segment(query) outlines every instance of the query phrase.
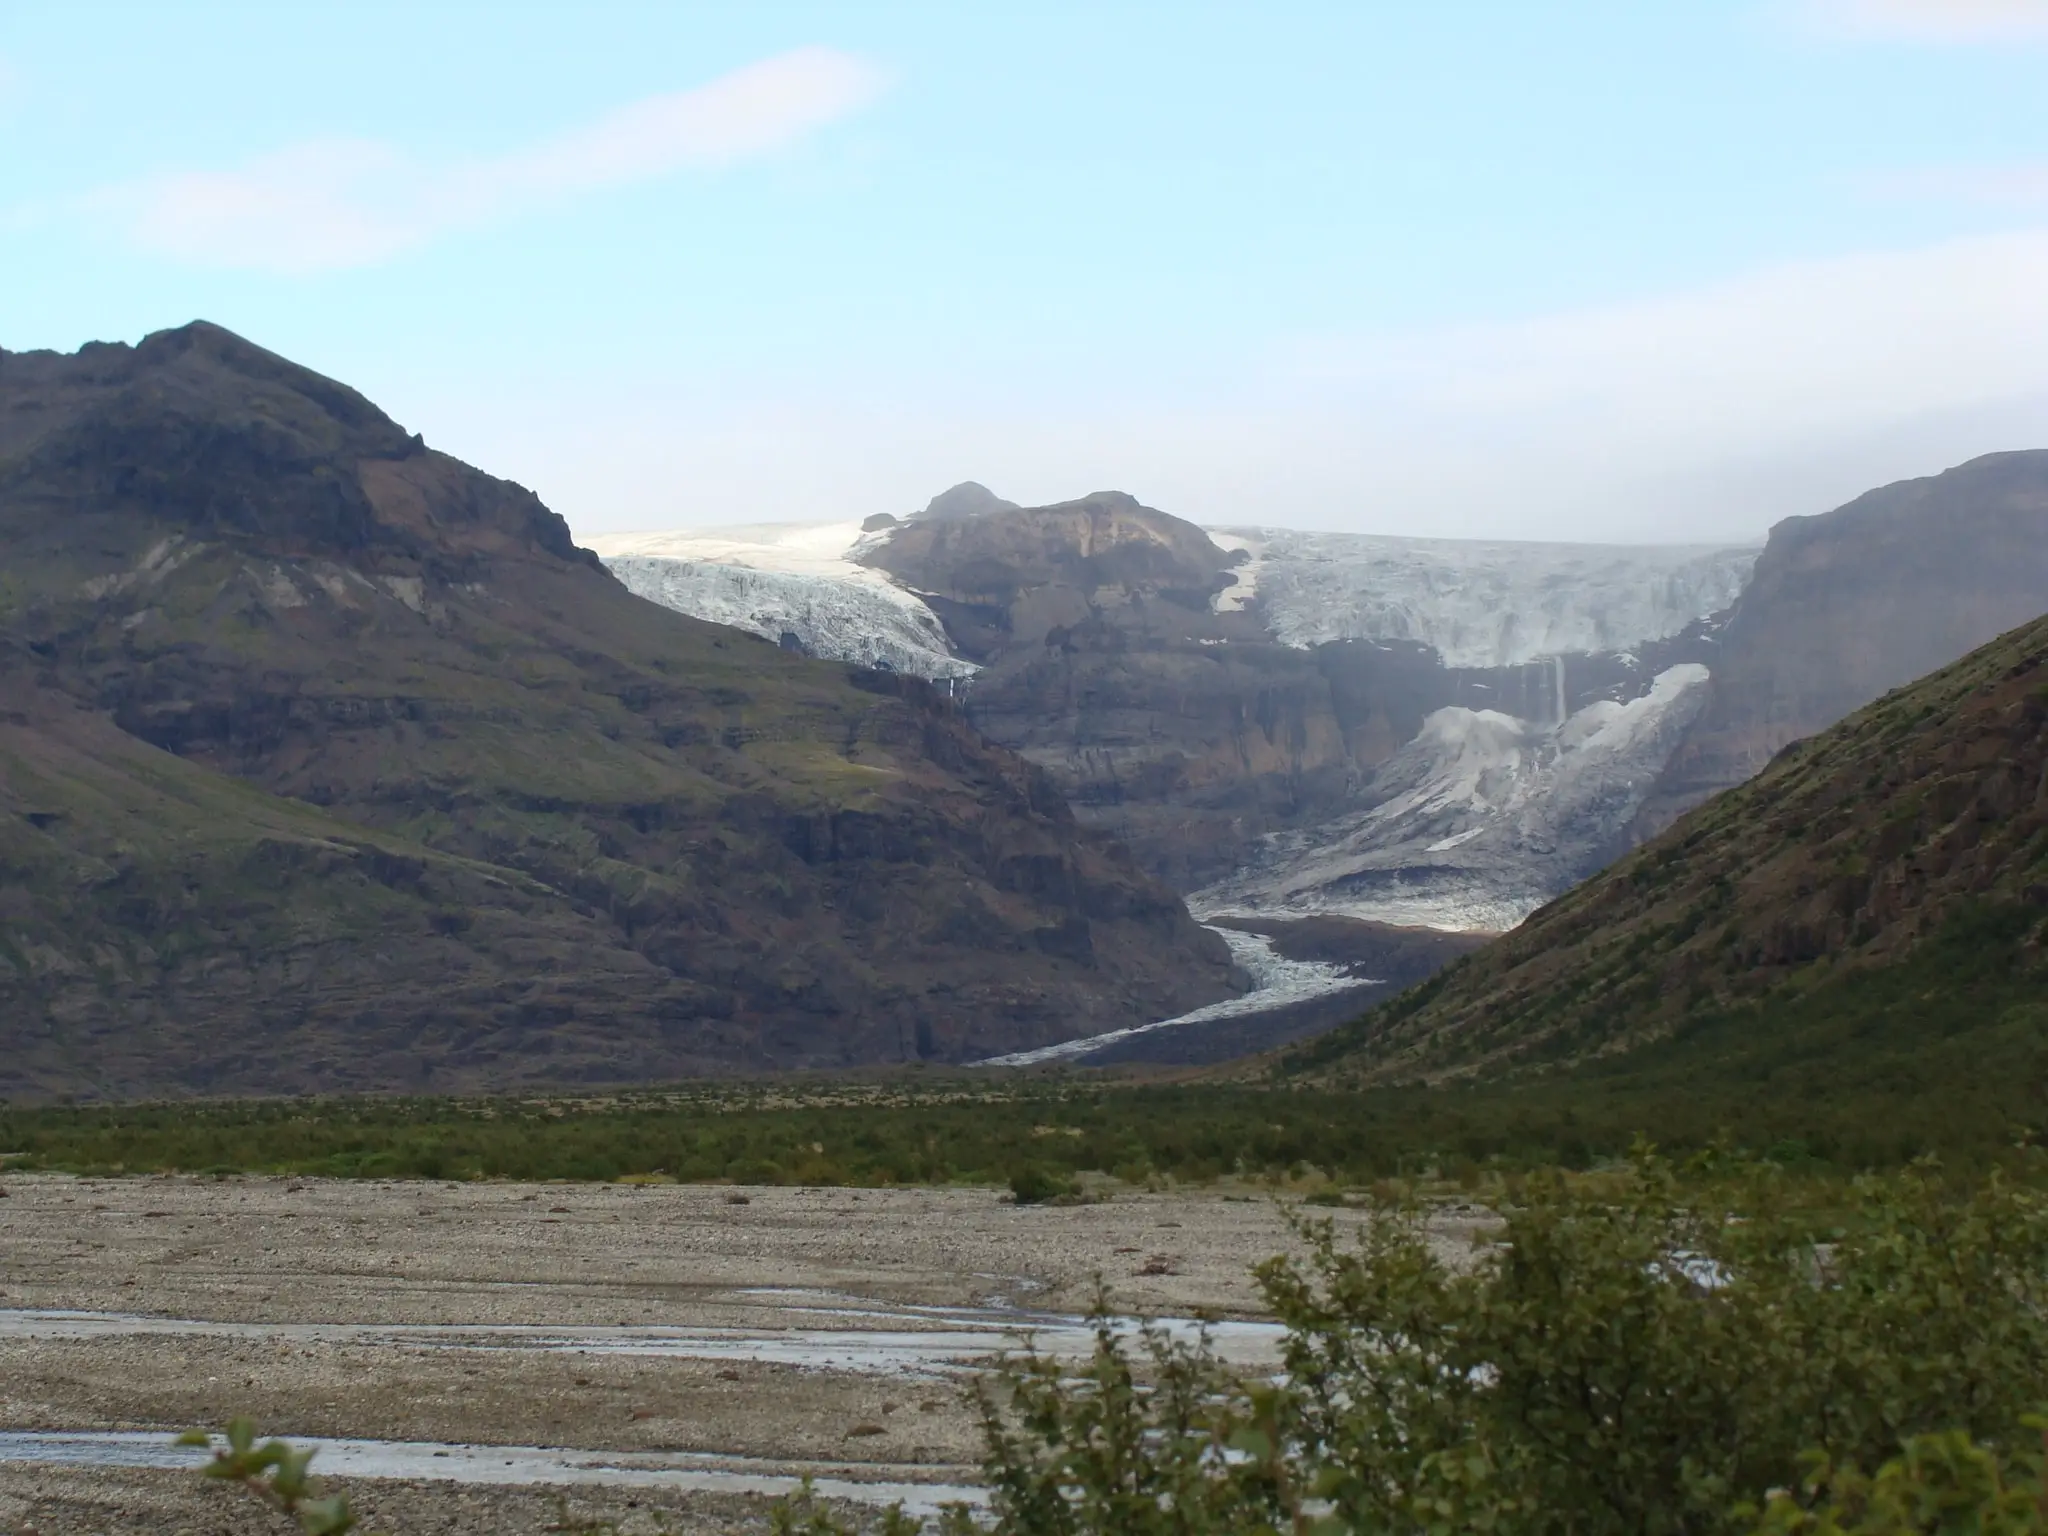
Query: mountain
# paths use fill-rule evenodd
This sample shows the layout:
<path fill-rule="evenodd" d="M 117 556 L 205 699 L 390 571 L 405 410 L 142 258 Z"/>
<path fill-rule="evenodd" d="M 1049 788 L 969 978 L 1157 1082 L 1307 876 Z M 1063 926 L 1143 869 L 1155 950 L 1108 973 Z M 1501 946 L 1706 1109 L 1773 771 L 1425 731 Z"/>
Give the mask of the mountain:
<path fill-rule="evenodd" d="M 1893 692 L 1815 737 L 1785 747 L 1760 775 L 1697 808 L 1660 836 L 1431 981 L 1307 1047 L 1286 1065 L 1295 1074 L 1354 1082 L 1586 1071 L 1660 1070 L 1672 1085 L 1768 1096 L 1796 1077 L 1818 1098 L 1845 1077 L 1925 1083 L 1930 1052 L 1949 1051 L 1979 1075 L 2013 1070 L 2038 1088 L 2048 1041 L 2048 705 L 2048 617 L 2020 627 L 1925 680 Z"/>
<path fill-rule="evenodd" d="M 1722 626 L 1708 699 L 1645 804 L 1638 832 L 1649 836 L 1701 799 L 1752 777 L 1786 744 L 1820 730 L 1881 695 L 1955 659 L 2048 608 L 2048 450 L 1989 454 L 1939 474 L 1877 488 L 1826 514 L 1786 519 L 1773 528 L 1750 581 Z"/>
<path fill-rule="evenodd" d="M 196 324 L 127 345 L 0 355 L 0 852 L 10 873 L 0 913 L 0 1094 L 503 1088 L 521 1083 L 614 1082 L 716 1070 L 980 1056 L 1177 1014 L 1243 990 L 1224 944 L 1116 848 L 1081 830 L 1044 773 L 984 740 L 922 680 L 817 661 L 632 597 L 531 493 L 428 448 L 357 394 L 212 326 Z"/>
<path fill-rule="evenodd" d="M 991 512 L 1018 510 L 1018 504 L 997 496 L 985 486 L 972 481 L 957 484 L 932 498 L 918 516 L 924 521 L 951 520 L 978 516 Z"/>
<path fill-rule="evenodd" d="M 620 579 L 648 597 L 822 654 L 866 658 L 899 632 L 878 609 L 877 581 L 946 639 L 897 647 L 887 659 L 954 689 L 978 730 L 1047 770 L 1087 824 L 1123 840 L 1147 870 L 1192 894 L 1203 913 L 1294 917 L 1323 911 L 1396 923 L 1505 927 L 1623 846 L 1642 797 L 1698 699 L 1692 681 L 1714 649 L 1712 616 L 1732 603 L 1755 557 L 1754 550 L 1484 543 L 1301 532 L 1257 526 L 1206 530 L 1117 491 L 1026 509 L 968 482 L 906 519 L 594 538 Z M 1412 793 L 1448 731 L 1473 744 L 1491 732 L 1517 743 L 1454 828 Z M 1549 817 L 1534 806 L 1554 786 L 1566 795 Z M 1630 727 L 1625 751 L 1610 712 L 1626 707 Z M 726 591 L 711 591 L 710 567 L 725 566 Z M 1416 815 L 1373 815 L 1395 799 Z"/>

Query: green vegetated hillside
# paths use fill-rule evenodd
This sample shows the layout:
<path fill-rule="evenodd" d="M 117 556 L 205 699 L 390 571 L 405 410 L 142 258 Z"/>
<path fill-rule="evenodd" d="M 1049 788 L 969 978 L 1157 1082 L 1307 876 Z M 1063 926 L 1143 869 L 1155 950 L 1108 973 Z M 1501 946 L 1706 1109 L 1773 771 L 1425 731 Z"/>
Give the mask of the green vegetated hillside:
<path fill-rule="evenodd" d="M 1656 1135 L 1659 1103 L 1687 1122 L 1719 1114 L 1736 1133 L 1764 1118 L 1791 1129 L 1805 1104 L 1816 1121 L 1849 1104 L 1880 1132 L 1886 1113 L 1923 1123 L 1932 1106 L 2025 1130 L 2048 1124 L 2048 618 L 2024 626 L 1807 740 L 1786 747 L 1758 778 L 1701 806 L 1660 837 L 1531 917 L 1523 926 L 1425 984 L 1283 1060 L 1282 1072 L 1331 1084 L 1508 1079 L 1546 1099 L 1576 1101 L 1591 1118 L 1631 1103 Z"/>
<path fill-rule="evenodd" d="M 1043 774 L 981 738 L 921 682 L 809 661 L 629 596 L 534 495 L 427 448 L 354 392 L 205 324 L 72 354 L 0 352 L 0 983 L 0 1095 L 460 1089 L 986 1054 L 1173 1014 L 1237 990 L 1224 946 L 1119 850 L 1080 831 Z"/>

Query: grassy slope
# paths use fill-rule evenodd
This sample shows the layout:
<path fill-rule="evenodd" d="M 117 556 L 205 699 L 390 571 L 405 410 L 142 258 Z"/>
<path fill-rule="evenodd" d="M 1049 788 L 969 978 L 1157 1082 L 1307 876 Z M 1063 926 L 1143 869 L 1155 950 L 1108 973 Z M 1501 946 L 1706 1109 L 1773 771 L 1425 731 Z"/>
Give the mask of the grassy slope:
<path fill-rule="evenodd" d="M 1702 806 L 1658 839 L 1533 916 L 1524 926 L 1422 986 L 1282 1061 L 1282 1073 L 1329 1084 L 1510 1077 L 1582 1100 L 1670 1105 L 1672 1114 L 1753 1123 L 1781 1108 L 1856 1103 L 1859 1116 L 1915 1116 L 1921 1101 L 1946 1095 L 1944 1113 L 1967 1115 L 1979 1103 L 2007 1124 L 2037 1121 L 2048 1025 L 2048 618 L 2021 628 L 1781 754 L 1759 778 Z"/>

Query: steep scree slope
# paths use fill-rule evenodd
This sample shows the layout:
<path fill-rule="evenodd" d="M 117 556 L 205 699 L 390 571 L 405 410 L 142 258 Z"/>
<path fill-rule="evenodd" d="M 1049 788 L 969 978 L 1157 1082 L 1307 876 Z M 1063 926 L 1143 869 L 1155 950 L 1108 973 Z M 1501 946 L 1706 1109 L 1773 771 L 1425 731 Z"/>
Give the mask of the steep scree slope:
<path fill-rule="evenodd" d="M 427 449 L 358 395 L 209 325 L 69 354 L 0 353 L 0 848 L 0 1093 L 495 1088 L 526 1082 L 615 1081 L 700 1070 L 983 1055 L 1177 1013 L 1237 989 L 1223 944 L 1118 851 L 1083 834 L 1045 776 L 983 740 L 923 683 L 808 660 L 628 596 L 531 493 Z"/>
<path fill-rule="evenodd" d="M 2025 1036 L 2036 1075 L 2048 1034 L 2048 621 L 2048 617 L 2020 627 L 1928 679 L 1892 693 L 1819 736 L 1784 749 L 1760 776 L 1697 809 L 1664 834 L 1433 980 L 1305 1049 L 1290 1070 L 1341 1080 L 1426 1079 L 1613 1058 L 1665 1047 L 1687 1072 L 1726 1071 L 1736 1059 L 1761 1072 L 1759 1051 L 1811 1055 L 1839 1075 L 1879 1049 L 1912 1051 L 1938 1034 Z"/>

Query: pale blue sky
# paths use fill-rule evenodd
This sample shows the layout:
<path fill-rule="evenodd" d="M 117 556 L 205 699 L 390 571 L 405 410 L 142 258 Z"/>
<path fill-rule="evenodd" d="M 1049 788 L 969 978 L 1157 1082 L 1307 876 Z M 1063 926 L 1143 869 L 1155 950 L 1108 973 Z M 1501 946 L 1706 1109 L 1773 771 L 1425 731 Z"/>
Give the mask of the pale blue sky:
<path fill-rule="evenodd" d="M 1720 4 L 1059 4 L 99 5 L 13 2 L 0 11 L 0 346 L 72 348 L 205 316 L 356 385 L 434 443 L 532 485 L 582 530 L 901 512 L 960 477 L 1033 502 L 1113 485 L 1202 520 L 1537 537 L 1728 538 L 1990 448 L 2048 445 L 2048 9 L 2043 0 L 1781 0 Z"/>

